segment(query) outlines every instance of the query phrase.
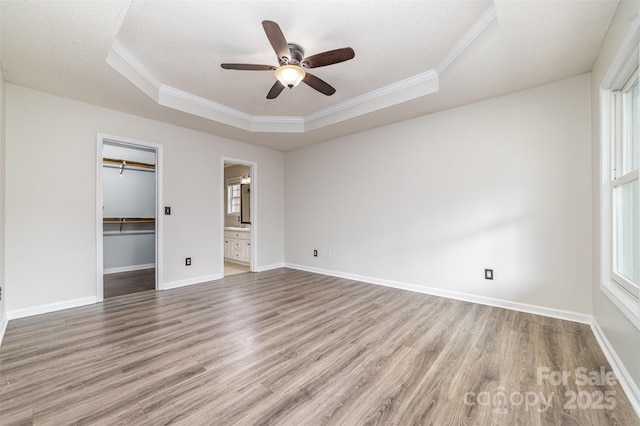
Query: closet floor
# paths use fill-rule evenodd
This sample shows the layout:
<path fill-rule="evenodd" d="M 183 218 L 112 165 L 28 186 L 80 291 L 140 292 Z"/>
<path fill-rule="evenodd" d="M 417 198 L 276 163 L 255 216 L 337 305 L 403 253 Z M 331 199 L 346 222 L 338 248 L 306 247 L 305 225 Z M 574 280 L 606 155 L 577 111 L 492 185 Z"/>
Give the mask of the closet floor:
<path fill-rule="evenodd" d="M 141 270 L 117 273 L 104 275 L 104 298 L 107 298 L 149 290 L 155 290 L 155 268 Z"/>

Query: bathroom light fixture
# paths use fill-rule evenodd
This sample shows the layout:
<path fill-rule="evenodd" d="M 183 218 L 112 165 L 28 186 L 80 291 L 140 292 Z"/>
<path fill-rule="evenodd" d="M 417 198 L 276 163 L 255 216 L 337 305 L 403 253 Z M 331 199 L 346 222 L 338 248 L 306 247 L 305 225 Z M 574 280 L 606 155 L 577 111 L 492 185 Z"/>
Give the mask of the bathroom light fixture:
<path fill-rule="evenodd" d="M 241 184 L 248 184 L 252 181 L 251 180 L 250 176 L 246 175 L 243 175 L 241 179 Z"/>
<path fill-rule="evenodd" d="M 275 75 L 278 81 L 284 86 L 290 88 L 296 87 L 305 77 L 307 73 L 299 66 L 290 64 L 281 66 L 275 70 Z"/>

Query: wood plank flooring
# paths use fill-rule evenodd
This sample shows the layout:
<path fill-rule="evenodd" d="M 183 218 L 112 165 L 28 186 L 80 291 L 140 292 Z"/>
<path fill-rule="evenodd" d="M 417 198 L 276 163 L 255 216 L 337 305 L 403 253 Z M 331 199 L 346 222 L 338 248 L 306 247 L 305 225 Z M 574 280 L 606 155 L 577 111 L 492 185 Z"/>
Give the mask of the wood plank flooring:
<path fill-rule="evenodd" d="M 100 304 L 10 321 L 0 352 L 0 425 L 128 424 L 143 425 L 242 425 L 263 424 L 296 425 L 640 425 L 639 420 L 618 383 L 581 384 L 581 372 L 612 371 L 587 325 L 414 293 L 288 269 L 277 270 L 231 276 L 219 281 L 159 292 L 149 291 L 111 298 Z M 568 372 L 567 380 L 553 380 Z"/>
<path fill-rule="evenodd" d="M 103 292 L 104 298 L 109 298 L 149 290 L 155 290 L 155 268 L 150 268 L 148 269 L 110 274 L 104 274 L 104 279 Z"/>

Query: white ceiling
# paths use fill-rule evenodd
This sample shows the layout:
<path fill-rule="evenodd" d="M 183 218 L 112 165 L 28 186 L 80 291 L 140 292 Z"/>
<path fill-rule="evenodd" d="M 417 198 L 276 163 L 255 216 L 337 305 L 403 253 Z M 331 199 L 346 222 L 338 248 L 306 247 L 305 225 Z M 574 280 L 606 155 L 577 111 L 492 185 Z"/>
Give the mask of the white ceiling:
<path fill-rule="evenodd" d="M 555 81 L 590 71 L 618 1 L 587 0 L 559 1 L 209 1 L 20 1 L 4 0 L 0 2 L 0 58 L 5 81 L 54 94 L 284 151 L 359 131 Z M 307 55 L 343 47 L 353 47 L 355 59 L 310 71 L 338 89 L 330 98 L 303 84 L 270 101 L 264 98 L 275 80 L 272 72 L 223 70 L 219 63 L 232 62 L 277 65 L 276 56 L 260 24 L 265 19 L 277 21 L 288 41 L 302 45 Z"/>

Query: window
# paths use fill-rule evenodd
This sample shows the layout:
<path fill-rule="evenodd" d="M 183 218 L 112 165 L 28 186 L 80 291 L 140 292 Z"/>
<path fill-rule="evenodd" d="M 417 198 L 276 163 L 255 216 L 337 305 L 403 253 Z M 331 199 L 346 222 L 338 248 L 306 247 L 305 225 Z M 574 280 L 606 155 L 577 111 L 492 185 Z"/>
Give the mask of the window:
<path fill-rule="evenodd" d="M 638 46 L 640 39 L 640 28 L 637 28 L 614 61 L 611 69 L 604 80 L 601 92 L 601 117 L 602 131 L 601 135 L 602 175 L 601 197 L 602 261 L 602 290 L 640 329 L 640 183 L 639 179 L 640 159 L 640 109 L 639 76 L 640 53 Z"/>
<path fill-rule="evenodd" d="M 227 181 L 227 214 L 239 214 L 241 206 L 241 194 L 240 179 L 231 179 Z"/>
<path fill-rule="evenodd" d="M 638 133 L 640 129 L 640 121 L 638 103 L 638 68 L 619 90 L 613 92 L 611 98 L 612 103 L 611 107 L 613 120 L 611 140 L 612 148 L 612 177 L 611 181 L 612 231 L 612 280 L 637 299 L 640 298 L 640 202 L 638 177 L 638 171 L 640 140 Z"/>

